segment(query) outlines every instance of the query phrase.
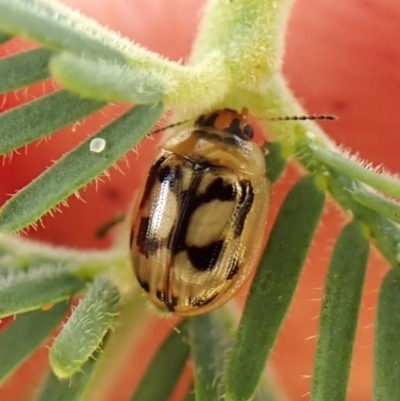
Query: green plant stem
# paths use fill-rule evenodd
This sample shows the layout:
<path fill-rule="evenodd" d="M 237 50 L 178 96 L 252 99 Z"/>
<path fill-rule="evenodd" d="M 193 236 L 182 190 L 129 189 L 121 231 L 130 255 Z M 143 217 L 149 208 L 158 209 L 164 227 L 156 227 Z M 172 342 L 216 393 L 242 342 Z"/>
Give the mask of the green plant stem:
<path fill-rule="evenodd" d="M 240 99 L 240 93 L 243 88 L 264 91 L 269 84 L 271 76 L 281 67 L 284 47 L 284 34 L 292 0 L 212 0 L 207 3 L 204 17 L 191 56 L 191 63 L 198 63 L 207 55 L 218 49 L 223 55 L 235 81 L 232 87 L 236 89 L 236 94 Z"/>

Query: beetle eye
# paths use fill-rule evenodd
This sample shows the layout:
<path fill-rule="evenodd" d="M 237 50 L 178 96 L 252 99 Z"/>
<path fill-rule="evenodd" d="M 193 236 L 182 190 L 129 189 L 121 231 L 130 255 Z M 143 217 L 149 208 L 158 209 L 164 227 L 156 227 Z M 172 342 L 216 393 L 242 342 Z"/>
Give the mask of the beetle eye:
<path fill-rule="evenodd" d="M 252 126 L 248 124 L 246 124 L 243 129 L 243 134 L 245 138 L 246 139 L 251 140 L 253 138 L 254 134 L 254 130 Z"/>

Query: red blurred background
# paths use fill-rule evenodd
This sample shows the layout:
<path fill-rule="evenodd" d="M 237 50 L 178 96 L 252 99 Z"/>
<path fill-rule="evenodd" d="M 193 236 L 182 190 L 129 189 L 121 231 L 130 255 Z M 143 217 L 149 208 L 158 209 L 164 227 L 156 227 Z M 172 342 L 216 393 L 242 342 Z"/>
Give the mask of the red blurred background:
<path fill-rule="evenodd" d="M 400 173 L 400 114 L 397 109 L 400 105 L 400 44 L 398 40 L 400 21 L 400 3 L 393 0 L 354 0 L 350 2 L 338 2 L 331 0 L 298 0 L 293 10 L 288 29 L 284 72 L 293 91 L 310 113 L 332 113 L 339 117 L 338 122 L 325 124 L 326 132 L 339 143 L 377 165 L 382 164 L 391 172 Z M 298 291 L 272 356 L 270 364 L 278 384 L 290 400 L 308 399 L 323 283 L 332 247 L 345 218 L 333 202 L 328 202 L 323 221 L 315 239 Z M 204 0 L 134 0 L 94 1 L 64 0 L 68 4 L 137 42 L 174 60 L 188 57 L 201 15 Z M 117 212 L 126 210 L 141 179 L 140 168 L 147 165 L 154 151 L 154 142 L 147 140 L 140 145 L 138 155 L 132 152 L 129 156 L 129 169 L 123 161 L 119 164 L 125 175 L 113 170 L 110 179 L 97 186 L 90 185 L 80 193 L 86 203 L 71 197 L 68 208 L 62 207 L 62 213 L 43 219 L 44 227 L 28 232 L 32 238 L 59 245 L 81 248 L 104 248 L 110 245 L 110 237 L 99 241 L 94 235 L 100 224 L 110 220 Z M 81 124 L 62 130 L 46 141 L 31 145 L 0 166 L 0 203 L 31 180 L 74 145 L 119 114 L 123 108 L 109 105 L 106 110 L 87 119 Z M 373 325 L 378 287 L 388 266 L 377 252 L 372 252 L 363 299 L 350 386 L 349 401 L 364 401 L 371 398 Z M 125 373 L 110 394 L 104 394 L 104 400 L 125 401 L 163 336 L 173 327 L 170 321 L 162 319 L 153 322 L 136 349 L 132 348 Z M 5 401 L 29 399 L 29 387 L 43 376 L 40 366 L 45 365 L 46 349 L 42 349 L 21 368 L 14 379 L 6 383 L 0 391 L 0 400 Z M 0 112 L 32 99 L 53 89 L 53 85 L 40 83 L 25 91 L 0 97 Z M 296 170 L 291 165 L 283 178 L 273 189 L 272 221 L 285 194 L 298 177 Z M 9 55 L 29 46 L 25 43 L 14 40 L 0 49 L 1 55 Z M 135 372 L 128 366 L 135 359 Z M 243 291 L 238 298 L 241 303 L 246 295 Z M 173 399 L 181 399 L 177 391 Z"/>

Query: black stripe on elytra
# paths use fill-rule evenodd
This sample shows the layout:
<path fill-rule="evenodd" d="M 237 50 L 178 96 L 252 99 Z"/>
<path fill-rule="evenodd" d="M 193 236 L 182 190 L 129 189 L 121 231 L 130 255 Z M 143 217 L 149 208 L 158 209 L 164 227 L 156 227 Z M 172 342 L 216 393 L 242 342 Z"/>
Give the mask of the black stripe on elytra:
<path fill-rule="evenodd" d="M 241 193 L 240 198 L 238 202 L 239 209 L 236 222 L 234 234 L 237 239 L 242 233 L 247 216 L 252 206 L 254 199 L 254 194 L 252 186 L 250 181 L 246 180 L 241 180 L 240 183 L 241 189 Z"/>
<path fill-rule="evenodd" d="M 234 259 L 233 259 L 228 271 L 228 276 L 227 274 L 226 280 L 231 280 L 238 272 L 240 267 L 238 262 L 236 258 Z"/>
<path fill-rule="evenodd" d="M 138 279 L 139 284 L 144 291 L 146 292 L 150 292 L 150 288 L 148 283 L 140 280 Z"/>
<path fill-rule="evenodd" d="M 137 244 L 140 253 L 148 257 L 147 246 L 147 236 L 150 219 L 149 217 L 142 217 L 139 222 L 138 233 L 136 241 L 136 246 Z"/>
<path fill-rule="evenodd" d="M 208 245 L 200 247 L 195 246 L 191 246 L 187 247 L 187 252 L 189 260 L 194 268 L 202 272 L 206 271 L 210 271 L 214 269 L 220 257 L 221 252 L 223 248 L 224 242 L 223 240 L 217 240 Z"/>
<path fill-rule="evenodd" d="M 179 219 L 171 233 L 168 243 L 168 246 L 174 256 L 181 251 L 188 249 L 185 241 L 189 227 L 191 217 L 197 208 L 206 203 L 208 203 L 214 200 L 225 201 L 234 201 L 236 191 L 234 186 L 228 182 L 228 184 L 220 177 L 215 178 L 206 189 L 204 193 L 197 194 L 197 190 L 202 180 L 202 174 L 196 171 L 193 179 L 188 190 L 181 193 L 180 198 L 180 202 L 182 210 L 180 214 Z M 210 260 L 208 264 L 212 264 Z M 203 265 L 204 261 L 200 264 Z"/>
<path fill-rule="evenodd" d="M 136 228 L 132 227 L 131 226 L 130 237 L 130 243 L 129 241 L 130 246 L 132 246 L 134 239 L 134 229 Z"/>
<path fill-rule="evenodd" d="M 171 173 L 171 168 L 169 165 L 165 165 L 165 166 L 160 167 L 157 172 L 157 177 L 159 181 L 160 182 L 162 183 L 170 177 Z"/>
<path fill-rule="evenodd" d="M 179 298 L 175 296 L 168 297 L 164 292 L 157 290 L 156 293 L 157 298 L 163 303 L 164 303 L 168 310 L 172 312 L 174 312 L 176 305 L 178 305 L 179 301 Z"/>
<path fill-rule="evenodd" d="M 200 307 L 208 304 L 214 300 L 218 295 L 218 292 L 214 294 L 207 298 L 195 297 L 189 297 L 189 305 L 195 307 Z"/>
<path fill-rule="evenodd" d="M 179 193 L 181 186 L 178 184 L 182 181 L 183 173 L 182 167 L 180 165 L 176 165 L 172 167 L 168 165 L 165 165 L 158 170 L 158 179 L 160 183 L 167 183 L 172 192 Z"/>
<path fill-rule="evenodd" d="M 167 158 L 163 156 L 159 158 L 158 158 L 155 163 L 151 166 L 145 186 L 144 192 L 140 203 L 140 209 L 142 209 L 146 203 L 149 197 L 159 174 L 158 171 L 160 167 L 166 159 Z"/>
<path fill-rule="evenodd" d="M 164 245 L 164 241 L 157 238 L 149 233 L 150 219 L 149 217 L 142 217 L 139 222 L 138 234 L 137 236 L 136 243 L 138 247 L 140 253 L 145 256 L 148 257 L 156 252 L 160 247 Z"/>

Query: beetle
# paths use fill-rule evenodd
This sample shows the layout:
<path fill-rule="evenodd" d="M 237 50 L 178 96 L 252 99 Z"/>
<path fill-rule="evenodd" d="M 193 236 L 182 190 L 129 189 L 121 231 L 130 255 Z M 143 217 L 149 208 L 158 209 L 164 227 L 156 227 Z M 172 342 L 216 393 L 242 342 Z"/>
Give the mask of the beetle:
<path fill-rule="evenodd" d="M 247 111 L 238 112 L 230 109 L 221 109 L 199 116 L 193 126 L 175 133 L 163 143 L 144 184 L 140 190 L 132 214 L 130 246 L 132 264 L 139 283 L 154 304 L 162 309 L 183 316 L 194 316 L 209 312 L 223 305 L 241 288 L 259 262 L 264 242 L 264 235 L 270 202 L 270 184 L 267 178 L 264 154 L 261 148 L 252 141 L 254 130 L 247 120 Z"/>

